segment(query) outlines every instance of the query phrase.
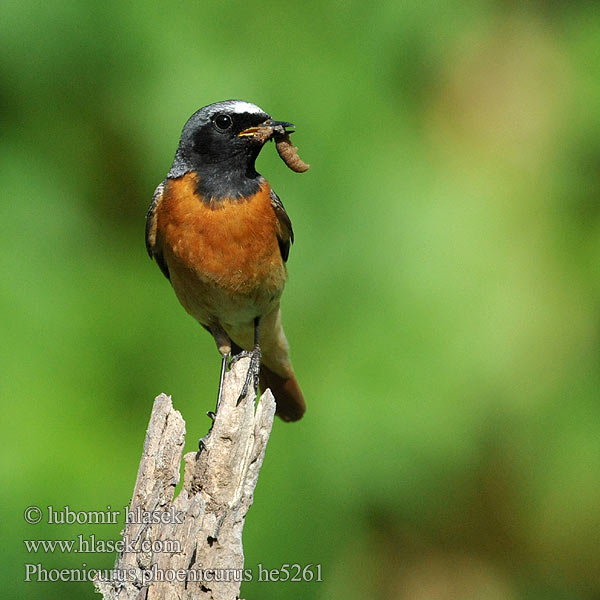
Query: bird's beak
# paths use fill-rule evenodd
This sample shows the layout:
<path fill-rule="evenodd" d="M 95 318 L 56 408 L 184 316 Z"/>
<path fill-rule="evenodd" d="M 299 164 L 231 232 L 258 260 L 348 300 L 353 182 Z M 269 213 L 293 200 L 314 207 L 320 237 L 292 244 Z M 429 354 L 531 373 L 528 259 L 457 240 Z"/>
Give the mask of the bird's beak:
<path fill-rule="evenodd" d="M 292 123 L 281 121 L 276 121 L 269 119 L 257 126 L 250 127 L 242 131 L 238 135 L 238 137 L 251 137 L 263 142 L 265 142 L 270 139 L 275 135 L 283 135 L 287 133 L 293 133 L 293 130 L 288 132 L 287 128 L 294 127 Z"/>

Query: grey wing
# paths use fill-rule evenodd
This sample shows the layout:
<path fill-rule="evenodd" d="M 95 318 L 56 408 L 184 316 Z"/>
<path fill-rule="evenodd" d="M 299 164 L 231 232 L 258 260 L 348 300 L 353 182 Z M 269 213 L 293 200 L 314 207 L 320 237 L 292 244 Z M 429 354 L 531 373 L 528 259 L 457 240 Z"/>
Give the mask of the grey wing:
<path fill-rule="evenodd" d="M 282 258 L 285 263 L 288 259 L 290 247 L 294 240 L 294 236 L 291 221 L 280 199 L 272 189 L 270 195 L 272 206 L 278 221 L 277 237 Z"/>
<path fill-rule="evenodd" d="M 146 248 L 148 253 L 151 258 L 155 259 L 159 267 L 165 276 L 170 279 L 169 271 L 166 263 L 164 260 L 161 249 L 157 243 L 157 221 L 156 212 L 162 200 L 165 187 L 164 181 L 159 184 L 154 193 L 151 205 L 146 216 L 146 227 L 145 232 Z"/>

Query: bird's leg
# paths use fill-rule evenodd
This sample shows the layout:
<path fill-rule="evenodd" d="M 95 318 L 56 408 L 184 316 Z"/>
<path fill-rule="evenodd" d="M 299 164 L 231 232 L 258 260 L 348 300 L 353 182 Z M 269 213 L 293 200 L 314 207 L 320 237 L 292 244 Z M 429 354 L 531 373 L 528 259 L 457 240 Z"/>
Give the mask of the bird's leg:
<path fill-rule="evenodd" d="M 222 397 L 224 378 L 229 357 L 230 357 L 230 353 L 222 353 L 222 360 L 218 393 L 216 407 L 214 411 L 207 411 L 207 416 L 214 422 L 220 406 Z"/>
<path fill-rule="evenodd" d="M 210 429 L 209 434 L 214 424 L 221 403 L 224 379 L 225 373 L 229 358 L 231 354 L 230 352 L 222 352 L 222 362 L 221 367 L 219 387 L 217 400 L 216 407 L 214 411 L 207 411 L 207 415 L 213 422 Z M 205 448 L 205 439 L 207 439 L 208 435 L 199 440 L 199 445 L 198 456 Z"/>
<path fill-rule="evenodd" d="M 261 356 L 261 352 L 259 344 L 259 325 L 260 317 L 256 317 L 254 320 L 254 346 L 252 351 L 248 352 L 244 351 L 237 355 L 232 361 L 232 363 L 236 361 L 243 356 L 249 356 L 251 360 L 249 368 L 247 372 L 245 381 L 237 401 L 237 406 L 245 398 L 248 392 L 251 381 L 252 382 L 256 393 L 258 389 Z"/>
<path fill-rule="evenodd" d="M 214 422 L 215 417 L 218 412 L 221 403 L 223 390 L 224 378 L 230 356 L 231 356 L 231 342 L 228 336 L 222 327 L 218 323 L 214 323 L 209 327 L 205 327 L 210 331 L 214 338 L 222 358 L 218 393 L 215 411 L 208 411 L 207 414 Z"/>
<path fill-rule="evenodd" d="M 215 412 L 216 413 L 218 412 L 221 402 L 222 397 L 223 389 L 224 378 L 229 358 L 231 353 L 223 353 L 221 368 L 219 386 L 217 401 Z"/>

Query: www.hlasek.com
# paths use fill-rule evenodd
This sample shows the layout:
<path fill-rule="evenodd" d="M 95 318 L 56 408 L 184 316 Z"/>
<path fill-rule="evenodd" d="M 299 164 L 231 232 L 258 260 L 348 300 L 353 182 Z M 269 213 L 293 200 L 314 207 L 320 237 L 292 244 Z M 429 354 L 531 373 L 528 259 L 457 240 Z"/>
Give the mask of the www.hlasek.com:
<path fill-rule="evenodd" d="M 25 582 L 80 582 L 84 581 L 127 582 L 139 582 L 143 585 L 147 585 L 157 582 L 176 583 L 191 582 L 247 582 L 251 581 L 268 582 L 322 582 L 322 564 L 309 564 L 305 565 L 284 563 L 279 568 L 268 568 L 259 563 L 256 568 L 232 569 L 203 569 L 201 565 L 194 569 L 160 569 L 155 566 L 147 570 L 135 569 L 114 569 L 106 570 L 87 568 L 87 563 L 82 563 L 82 569 L 59 569 L 53 568 L 47 569 L 40 563 L 35 564 L 25 564 Z"/>
<path fill-rule="evenodd" d="M 99 539 L 93 534 L 86 536 L 80 534 L 74 539 L 50 540 L 23 540 L 28 553 L 52 553 L 56 552 L 67 553 L 181 553 L 181 540 L 158 540 L 138 539 L 135 543 L 125 534 L 122 539 L 117 540 L 111 539 Z"/>

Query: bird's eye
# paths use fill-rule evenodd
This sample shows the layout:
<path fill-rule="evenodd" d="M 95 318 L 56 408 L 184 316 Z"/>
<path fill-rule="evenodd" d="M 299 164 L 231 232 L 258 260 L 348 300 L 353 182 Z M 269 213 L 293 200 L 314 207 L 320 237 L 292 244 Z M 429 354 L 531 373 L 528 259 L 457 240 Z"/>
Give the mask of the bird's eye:
<path fill-rule="evenodd" d="M 229 115 L 223 114 L 218 114 L 214 119 L 215 126 L 220 130 L 225 130 L 229 129 L 232 125 L 232 119 Z"/>

